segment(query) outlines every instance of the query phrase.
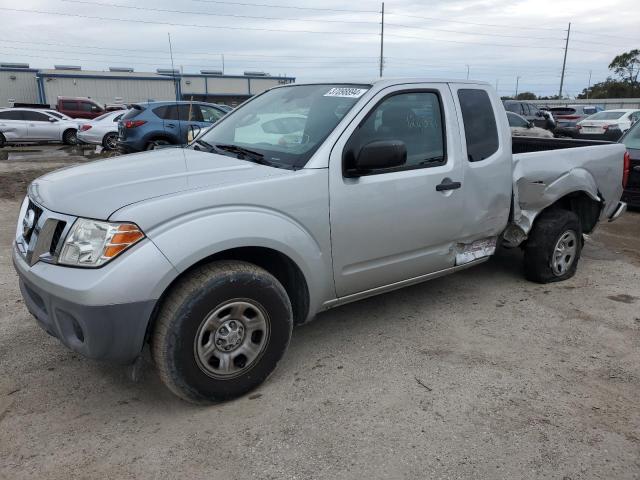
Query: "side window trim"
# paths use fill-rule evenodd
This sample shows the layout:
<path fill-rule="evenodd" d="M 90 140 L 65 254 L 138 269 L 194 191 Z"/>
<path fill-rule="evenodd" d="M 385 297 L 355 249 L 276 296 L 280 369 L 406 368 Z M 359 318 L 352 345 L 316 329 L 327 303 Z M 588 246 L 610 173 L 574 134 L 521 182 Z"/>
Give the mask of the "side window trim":
<path fill-rule="evenodd" d="M 441 131 L 443 146 L 443 161 L 436 164 L 412 165 L 378 170 L 360 174 L 360 176 L 368 176 L 385 174 L 411 170 L 433 168 L 443 166 L 448 163 L 448 159 L 446 122 L 441 90 L 434 88 L 415 88 L 413 89 L 399 90 L 387 93 L 372 106 L 353 131 L 345 143 L 341 156 L 342 172 L 344 178 L 348 177 L 345 159 L 345 154 L 352 141 L 358 133 L 360 129 L 383 102 L 392 97 L 404 94 L 419 93 L 430 93 L 435 95 L 437 99 L 440 112 L 440 117 Z"/>

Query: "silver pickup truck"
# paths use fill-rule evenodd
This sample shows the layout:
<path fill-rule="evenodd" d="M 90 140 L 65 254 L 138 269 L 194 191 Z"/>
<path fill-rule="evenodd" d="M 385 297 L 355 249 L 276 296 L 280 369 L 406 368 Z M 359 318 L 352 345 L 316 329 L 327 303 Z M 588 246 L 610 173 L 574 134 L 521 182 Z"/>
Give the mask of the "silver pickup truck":
<path fill-rule="evenodd" d="M 567 140 L 512 138 L 502 102 L 488 84 L 407 79 L 361 84 L 298 84 L 274 88 L 255 97 L 199 135 L 190 146 L 119 157 L 56 171 L 33 181 L 20 211 L 13 258 L 26 306 L 43 328 L 71 349 L 94 359 L 133 363 L 148 343 L 163 382 L 176 394 L 195 403 L 235 398 L 262 383 L 274 369 L 288 346 L 293 326 L 311 320 L 319 311 L 471 267 L 487 260 L 499 245 L 523 248 L 525 276 L 536 283 L 568 279 L 575 273 L 585 237 L 603 219 L 613 220 L 626 209 L 622 202 L 625 145 Z"/>

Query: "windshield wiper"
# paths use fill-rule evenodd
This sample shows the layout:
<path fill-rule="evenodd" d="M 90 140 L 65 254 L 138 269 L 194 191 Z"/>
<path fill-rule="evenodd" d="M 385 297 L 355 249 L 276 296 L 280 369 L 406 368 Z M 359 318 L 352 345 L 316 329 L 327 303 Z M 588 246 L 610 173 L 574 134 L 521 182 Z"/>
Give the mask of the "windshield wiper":
<path fill-rule="evenodd" d="M 194 143 L 195 143 L 204 147 L 207 151 L 211 151 L 215 148 L 212 145 L 205 141 L 201 139 L 196 139 Z"/>
<path fill-rule="evenodd" d="M 264 159 L 264 154 L 242 147 L 236 145 L 228 144 L 216 144 L 214 149 L 221 150 L 232 153 L 236 154 L 238 159 L 251 161 L 258 164 L 275 167 L 280 167 L 275 164 Z"/>

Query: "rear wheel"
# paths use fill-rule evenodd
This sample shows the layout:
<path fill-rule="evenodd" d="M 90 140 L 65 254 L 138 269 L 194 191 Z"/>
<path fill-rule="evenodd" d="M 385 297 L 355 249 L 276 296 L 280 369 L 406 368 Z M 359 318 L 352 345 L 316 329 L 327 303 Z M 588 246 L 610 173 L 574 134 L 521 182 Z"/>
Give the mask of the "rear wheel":
<path fill-rule="evenodd" d="M 102 143 L 104 148 L 108 150 L 113 150 L 117 149 L 117 142 L 118 134 L 113 132 L 112 133 L 108 133 L 103 139 Z"/>
<path fill-rule="evenodd" d="M 163 139 L 156 139 L 147 143 L 146 150 L 154 150 L 161 146 L 169 145 L 172 143 L 167 140 Z"/>
<path fill-rule="evenodd" d="M 73 129 L 69 129 L 64 132 L 63 137 L 63 142 L 68 145 L 77 145 L 78 142 L 77 137 L 77 131 Z"/>
<path fill-rule="evenodd" d="M 6 139 L 3 134 L 0 133 L 0 148 L 4 147 L 6 143 Z"/>
<path fill-rule="evenodd" d="M 547 283 L 565 280 L 571 277 L 575 274 L 581 253 L 582 245 L 582 229 L 579 219 L 575 213 L 566 210 L 552 209 L 541 214 L 534 226 L 525 247 L 524 265 L 526 279 L 540 283 Z"/>
<path fill-rule="evenodd" d="M 261 268 L 245 262 L 223 261 L 199 267 L 178 282 L 161 306 L 152 338 L 152 352 L 162 380 L 174 393 L 186 400 L 198 403 L 207 403 L 235 398 L 251 390 L 262 383 L 274 369 L 286 350 L 290 339 L 293 324 L 291 305 L 285 290 L 276 278 Z"/>

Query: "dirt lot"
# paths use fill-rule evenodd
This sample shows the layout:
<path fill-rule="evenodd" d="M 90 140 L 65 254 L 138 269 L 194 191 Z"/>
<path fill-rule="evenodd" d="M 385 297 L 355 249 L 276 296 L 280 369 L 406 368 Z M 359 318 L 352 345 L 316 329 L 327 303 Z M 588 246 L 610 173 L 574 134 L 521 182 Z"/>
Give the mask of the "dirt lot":
<path fill-rule="evenodd" d="M 603 225 L 588 243 L 576 278 L 558 285 L 536 285 L 522 279 L 519 251 L 501 251 L 492 261 L 471 270 L 327 312 L 312 323 L 295 330 L 290 349 L 277 372 L 260 389 L 237 401 L 205 408 L 185 404 L 166 391 L 149 365 L 138 383 L 128 379 L 128 369 L 93 362 L 75 355 L 39 329 L 23 306 L 9 256 L 19 200 L 12 192 L 22 192 L 8 172 L 22 170 L 25 182 L 34 172 L 79 160 L 13 162 L 0 158 L 0 425 L 0 478 L 217 478 L 244 479 L 481 478 L 640 479 L 640 213 L 629 213 L 613 224 Z"/>

